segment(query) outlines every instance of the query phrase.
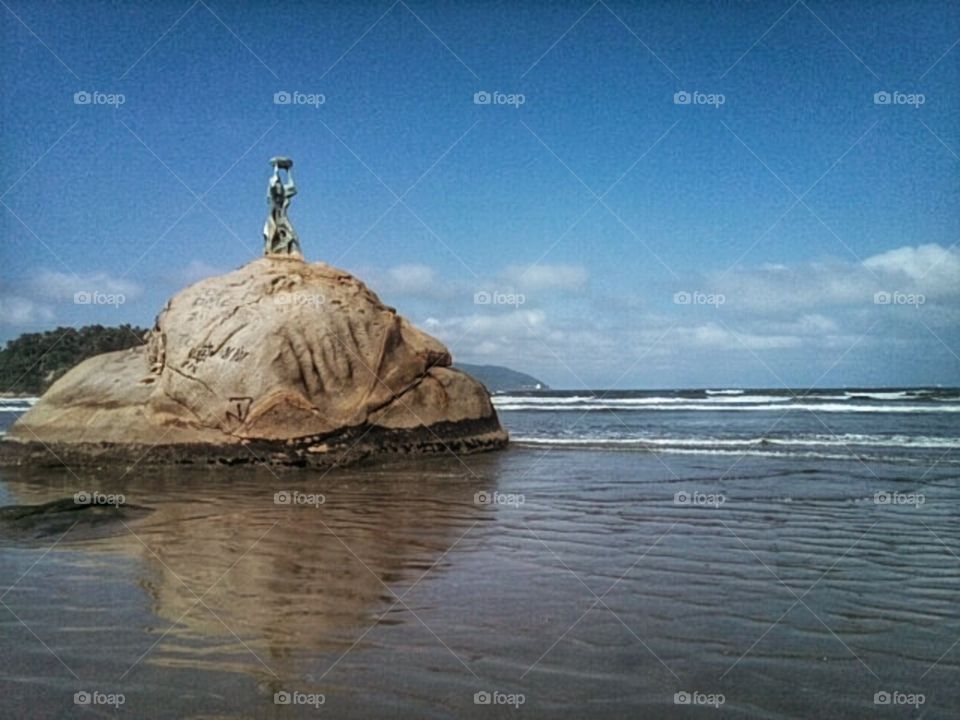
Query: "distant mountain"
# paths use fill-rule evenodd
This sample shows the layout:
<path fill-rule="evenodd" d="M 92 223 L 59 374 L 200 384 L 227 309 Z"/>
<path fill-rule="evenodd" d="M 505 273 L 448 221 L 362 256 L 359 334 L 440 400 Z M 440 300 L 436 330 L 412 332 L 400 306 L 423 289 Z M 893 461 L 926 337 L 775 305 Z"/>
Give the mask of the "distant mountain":
<path fill-rule="evenodd" d="M 547 385 L 533 376 L 501 366 L 493 365 L 476 365 L 456 362 L 455 367 L 469 374 L 484 384 L 490 392 L 499 392 L 521 390 L 549 389 Z"/>

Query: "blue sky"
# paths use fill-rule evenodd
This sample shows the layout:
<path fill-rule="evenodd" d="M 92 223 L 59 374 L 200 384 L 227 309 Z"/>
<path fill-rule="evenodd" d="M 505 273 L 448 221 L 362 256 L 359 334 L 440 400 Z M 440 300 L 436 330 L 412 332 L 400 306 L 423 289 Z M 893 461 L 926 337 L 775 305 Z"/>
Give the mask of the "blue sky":
<path fill-rule="evenodd" d="M 459 361 L 505 364 L 537 375 L 556 387 L 639 387 L 960 384 L 960 11 L 944 3 L 655 3 L 585 2 L 371 3 L 69 2 L 29 3 L 12 0 L 3 8 L 2 229 L 0 340 L 59 325 L 131 322 L 148 326 L 169 295 L 200 277 L 238 267 L 260 254 L 269 157 L 290 154 L 300 192 L 290 212 L 307 256 L 355 272 L 401 312 L 446 342 Z M 124 295 L 121 305 L 75 304 L 75 292 Z M 294 93 L 304 103 L 276 104 L 277 92 Z M 502 93 L 487 105 L 474 102 L 478 92 Z"/>

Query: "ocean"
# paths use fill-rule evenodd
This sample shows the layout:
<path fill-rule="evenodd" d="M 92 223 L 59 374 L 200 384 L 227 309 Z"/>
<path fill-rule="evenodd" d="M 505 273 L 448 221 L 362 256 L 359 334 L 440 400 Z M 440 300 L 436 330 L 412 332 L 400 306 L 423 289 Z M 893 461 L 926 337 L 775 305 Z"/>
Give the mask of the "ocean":
<path fill-rule="evenodd" d="M 86 709 L 94 713 L 166 718 L 415 717 L 782 718 L 957 717 L 960 708 L 960 390 L 906 389 L 524 392 L 496 395 L 494 401 L 513 442 L 504 452 L 373 463 L 326 472 L 274 471 L 265 467 L 0 469 L 0 505 L 29 505 L 85 493 L 122 498 L 129 511 L 122 521 L 0 528 L 0 717 L 58 718 Z M 31 401 L 0 400 L 0 423 L 5 429 Z"/>
<path fill-rule="evenodd" d="M 793 391 L 785 390 L 725 390 L 678 391 L 544 392 L 498 394 L 493 401 L 510 429 L 513 442 L 526 446 L 644 451 L 653 453 L 728 456 L 735 459 L 744 456 L 841 460 L 872 460 L 927 463 L 947 451 L 960 448 L 960 390 L 925 389 Z"/>

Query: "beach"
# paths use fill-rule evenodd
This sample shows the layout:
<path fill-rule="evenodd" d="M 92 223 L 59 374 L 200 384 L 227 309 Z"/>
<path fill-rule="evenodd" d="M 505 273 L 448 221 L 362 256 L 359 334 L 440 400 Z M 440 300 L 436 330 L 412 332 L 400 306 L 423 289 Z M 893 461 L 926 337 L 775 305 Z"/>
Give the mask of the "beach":
<path fill-rule="evenodd" d="M 87 710 L 146 717 L 599 717 L 952 717 L 960 703 L 960 623 L 955 610 L 960 581 L 957 394 L 943 391 L 823 391 L 816 394 L 733 390 L 720 392 L 518 393 L 494 398 L 514 442 L 503 452 L 364 465 L 321 473 L 252 468 L 16 469 L 0 470 L 0 505 L 38 504 L 84 492 L 118 499 L 131 511 L 117 522 L 74 524 L 51 535 L 40 526 L 4 530 L 0 552 L 4 715 L 52 719 L 76 713 L 75 692 L 116 702 Z"/>

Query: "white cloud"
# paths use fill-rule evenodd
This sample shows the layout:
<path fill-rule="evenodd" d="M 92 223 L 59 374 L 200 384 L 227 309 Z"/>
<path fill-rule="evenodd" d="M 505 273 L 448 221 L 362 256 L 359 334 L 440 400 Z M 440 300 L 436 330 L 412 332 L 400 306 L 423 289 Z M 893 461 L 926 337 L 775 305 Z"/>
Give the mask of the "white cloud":
<path fill-rule="evenodd" d="M 527 336 L 531 333 L 536 333 L 539 328 L 543 328 L 546 322 L 546 313 L 540 310 L 513 309 L 505 307 L 486 313 L 479 313 L 463 317 L 454 317 L 443 320 L 432 317 L 427 318 L 424 324 L 427 330 L 441 336 L 452 337 L 463 336 L 468 333 L 494 337 L 507 341 Z"/>
<path fill-rule="evenodd" d="M 868 270 L 893 277 L 900 276 L 911 280 L 915 288 L 927 290 L 928 295 L 960 292 L 960 251 L 957 247 L 945 248 L 936 244 L 928 244 L 915 247 L 906 246 L 879 254 L 866 259 L 863 264 Z"/>
<path fill-rule="evenodd" d="M 480 356 L 490 358 L 498 355 L 502 357 L 522 355 L 541 354 L 537 338 L 542 338 L 548 333 L 546 312 L 536 309 L 511 309 L 503 307 L 488 312 L 441 319 L 430 317 L 423 322 L 423 328 L 451 347 L 457 357 L 464 354 L 469 360 Z"/>
<path fill-rule="evenodd" d="M 773 322 L 765 321 L 757 323 L 758 326 L 773 333 L 801 336 L 824 336 L 840 332 L 840 327 L 837 321 L 822 314 L 816 313 L 803 315 L 795 320 L 777 321 Z"/>
<path fill-rule="evenodd" d="M 0 296 L 0 323 L 9 326 L 26 325 L 53 320 L 54 315 L 51 309 L 45 305 L 28 298 L 13 296 Z"/>
<path fill-rule="evenodd" d="M 405 264 L 390 268 L 387 272 L 387 280 L 392 291 L 403 294 L 416 295 L 433 292 L 437 286 L 437 275 L 434 269 L 428 266 L 419 264 Z"/>
<path fill-rule="evenodd" d="M 171 280 L 178 284 L 191 285 L 203 279 L 213 276 L 223 274 L 225 269 L 211 265 L 201 260 L 195 259 L 190 261 L 187 265 L 171 276 Z"/>
<path fill-rule="evenodd" d="M 715 323 L 708 323 L 691 327 L 678 327 L 668 338 L 670 348 L 681 347 L 722 350 L 767 350 L 799 347 L 802 341 L 798 336 L 779 334 L 760 334 L 746 330 L 733 330 Z"/>
<path fill-rule="evenodd" d="M 847 365 L 869 367 L 903 348 L 924 345 L 932 355 L 949 353 L 929 332 L 934 331 L 951 345 L 960 320 L 956 299 L 960 289 L 960 251 L 936 245 L 906 246 L 867 257 L 862 261 L 841 259 L 813 262 L 766 264 L 720 273 L 690 274 L 678 280 L 677 287 L 639 288 L 643 301 L 603 286 L 590 288 L 588 271 L 578 266 L 510 266 L 479 279 L 447 280 L 440 272 L 424 266 L 401 266 L 386 272 L 385 284 L 425 298 L 423 327 L 448 345 L 456 360 L 508 365 L 533 374 L 555 385 L 609 384 L 629 370 L 625 383 L 684 384 L 722 375 L 740 377 L 743 384 L 779 382 L 764 368 L 765 363 L 794 380 L 811 372 L 811 383 L 840 358 Z M 725 294 L 725 302 L 718 307 L 673 304 L 672 292 L 683 290 Z M 924 294 L 927 299 L 921 309 L 875 304 L 874 295 L 880 291 Z M 472 304 L 474 292 L 523 293 L 525 305 Z"/>
<path fill-rule="evenodd" d="M 725 294 L 728 306 L 766 313 L 796 313 L 815 308 L 872 304 L 874 294 L 881 291 L 923 294 L 928 300 L 948 297 L 960 293 L 960 249 L 931 244 L 914 247 L 906 246 L 866 258 L 863 262 L 836 261 L 803 263 L 790 267 L 779 265 L 766 265 L 734 271 L 723 276 L 716 274 L 706 276 L 711 290 Z"/>
<path fill-rule="evenodd" d="M 73 301 L 75 294 L 79 292 L 97 292 L 111 294 L 122 294 L 128 299 L 133 299 L 142 294 L 142 288 L 135 282 L 122 278 L 117 278 L 103 272 L 80 274 L 72 274 L 43 270 L 30 283 L 34 291 L 43 296 L 55 300 L 66 300 Z"/>
<path fill-rule="evenodd" d="M 846 364 L 876 363 L 879 351 L 929 342 L 941 354 L 947 353 L 916 319 L 917 310 L 874 304 L 874 293 L 881 289 L 923 292 L 943 298 L 940 302 L 930 300 L 921 310 L 923 323 L 941 334 L 957 327 L 958 315 L 946 295 L 958 293 L 960 282 L 947 281 L 955 271 L 956 252 L 932 246 L 879 254 L 862 263 L 840 261 L 763 266 L 735 271 L 714 287 L 685 277 L 685 286 L 726 293 L 726 302 L 718 307 L 678 306 L 667 300 L 634 307 L 630 312 L 610 312 L 606 304 L 581 304 L 574 308 L 545 299 L 535 307 L 477 306 L 470 315 L 451 316 L 448 309 L 438 310 L 423 326 L 448 344 L 456 359 L 509 365 L 553 382 L 574 387 L 584 384 L 582 377 L 600 386 L 615 381 L 627 370 L 626 383 L 663 378 L 662 383 L 702 382 L 704 378 L 743 371 L 742 384 L 780 382 L 769 375 L 765 364 L 792 378 L 808 371 L 820 375 L 840 359 Z"/>
<path fill-rule="evenodd" d="M 406 299 L 433 301 L 449 299 L 459 293 L 464 297 L 468 296 L 467 288 L 460 288 L 456 280 L 446 278 L 430 265 L 414 263 L 395 265 L 386 269 L 373 267 L 355 268 L 352 271 L 379 295 L 391 298 L 396 302 Z"/>
<path fill-rule="evenodd" d="M 588 272 L 582 266 L 564 265 L 536 265 L 529 267 L 512 265 L 507 267 L 503 274 L 504 279 L 523 291 L 551 290 L 572 291 L 578 291 L 584 288 L 588 279 Z"/>
<path fill-rule="evenodd" d="M 423 299 L 459 299 L 470 303 L 477 292 L 522 294 L 527 301 L 531 301 L 549 291 L 579 292 L 583 290 L 588 280 L 588 273 L 583 267 L 568 265 L 539 265 L 529 268 L 518 266 L 509 266 L 500 272 L 495 272 L 480 278 L 462 279 L 449 279 L 429 265 L 417 264 L 403 264 L 383 270 L 370 270 L 360 273 L 377 293 Z"/>
<path fill-rule="evenodd" d="M 124 296 L 125 300 L 131 300 L 141 295 L 143 290 L 137 283 L 102 272 L 74 274 L 41 269 L 17 283 L 16 290 L 0 297 L 0 325 L 15 326 L 48 323 L 57 319 L 57 303 L 74 303 L 76 293 L 82 292 Z"/>

